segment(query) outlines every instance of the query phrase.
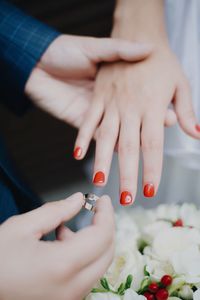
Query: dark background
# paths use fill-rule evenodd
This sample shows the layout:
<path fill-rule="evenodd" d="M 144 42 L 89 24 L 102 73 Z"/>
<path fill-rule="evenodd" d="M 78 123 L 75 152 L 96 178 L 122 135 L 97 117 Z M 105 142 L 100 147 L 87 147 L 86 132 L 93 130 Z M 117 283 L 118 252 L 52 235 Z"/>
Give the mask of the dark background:
<path fill-rule="evenodd" d="M 90 184 L 85 174 L 83 163 L 77 162 L 72 159 L 73 147 L 77 131 L 54 119 L 45 113 L 33 108 L 21 118 L 14 115 L 3 107 L 0 107 L 0 130 L 12 155 L 16 162 L 19 169 L 35 191 L 42 195 L 49 195 L 53 192 L 60 189 L 68 190 L 70 183 L 77 185 L 74 189 L 79 190 L 79 182 L 86 181 Z M 13 3 L 33 16 L 65 33 L 80 35 L 87 35 L 103 37 L 104 36 L 109 36 L 112 24 L 112 18 L 115 2 L 114 0 L 47 0 L 38 0 L 34 1 L 26 0 L 14 0 Z"/>

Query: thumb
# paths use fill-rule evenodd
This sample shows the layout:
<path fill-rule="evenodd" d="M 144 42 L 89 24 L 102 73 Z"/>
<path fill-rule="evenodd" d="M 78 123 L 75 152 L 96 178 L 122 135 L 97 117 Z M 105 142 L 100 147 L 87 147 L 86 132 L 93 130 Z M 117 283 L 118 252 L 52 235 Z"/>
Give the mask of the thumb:
<path fill-rule="evenodd" d="M 177 118 L 176 114 L 172 109 L 168 108 L 166 112 L 165 118 L 164 120 L 164 124 L 166 127 L 170 127 L 176 124 L 177 122 Z"/>
<path fill-rule="evenodd" d="M 124 40 L 117 39 L 111 38 L 91 38 L 90 41 L 89 48 L 87 45 L 87 53 L 86 53 L 89 58 L 96 63 L 105 62 L 110 62 L 118 60 L 132 61 L 136 61 L 141 60 L 145 58 L 151 54 L 153 50 L 153 47 L 149 44 L 135 43 Z M 88 51 L 88 47 L 89 49 L 91 51 Z"/>
<path fill-rule="evenodd" d="M 178 121 L 180 125 L 184 132 L 194 138 L 199 139 L 200 139 L 200 127 L 197 123 L 196 117 L 193 109 L 191 91 L 189 86 L 187 82 L 184 81 L 184 82 L 178 85 L 175 96 L 174 102 L 174 106 Z"/>
<path fill-rule="evenodd" d="M 28 233 L 33 233 L 39 240 L 44 235 L 57 228 L 61 224 L 69 220 L 77 214 L 81 209 L 84 202 L 83 196 L 81 193 L 77 193 L 66 199 L 48 203 L 34 210 L 23 215 L 24 219 L 23 221 L 30 225 L 28 225 Z"/>

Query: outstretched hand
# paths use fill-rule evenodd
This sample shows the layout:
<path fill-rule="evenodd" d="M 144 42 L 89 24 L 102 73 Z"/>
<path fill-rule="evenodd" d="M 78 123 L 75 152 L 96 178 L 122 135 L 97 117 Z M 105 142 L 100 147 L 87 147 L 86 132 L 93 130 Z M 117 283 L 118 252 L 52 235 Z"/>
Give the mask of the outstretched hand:
<path fill-rule="evenodd" d="M 145 58 L 152 52 L 152 47 L 147 45 L 134 43 L 118 39 L 82 37 L 66 35 L 61 35 L 55 39 L 43 55 L 41 59 L 32 72 L 25 86 L 25 93 L 31 98 L 35 105 L 51 114 L 57 118 L 69 124 L 78 128 L 80 127 L 90 106 L 92 101 L 95 78 L 100 62 L 129 61 L 137 61 Z"/>
<path fill-rule="evenodd" d="M 192 105 L 190 88 L 186 78 L 174 54 L 167 48 L 158 47 L 146 60 L 134 64 L 122 62 L 118 62 L 103 66 L 101 68 L 96 79 L 94 100 L 82 125 L 79 131 L 75 146 L 76 149 L 81 149 L 79 159 L 84 158 L 91 140 L 96 131 L 96 149 L 93 180 L 94 184 L 100 186 L 104 186 L 108 179 L 110 167 L 115 146 L 118 145 L 118 149 L 120 173 L 120 190 L 121 194 L 120 201 L 122 205 L 129 205 L 133 203 L 136 195 L 139 157 L 141 148 L 143 155 L 143 186 L 144 196 L 149 197 L 153 197 L 157 192 L 161 176 L 163 154 L 164 132 L 164 125 L 169 126 L 173 125 L 177 120 L 184 131 L 193 138 L 200 139 L 200 134 Z M 171 102 L 174 106 L 174 111 L 167 109 Z"/>

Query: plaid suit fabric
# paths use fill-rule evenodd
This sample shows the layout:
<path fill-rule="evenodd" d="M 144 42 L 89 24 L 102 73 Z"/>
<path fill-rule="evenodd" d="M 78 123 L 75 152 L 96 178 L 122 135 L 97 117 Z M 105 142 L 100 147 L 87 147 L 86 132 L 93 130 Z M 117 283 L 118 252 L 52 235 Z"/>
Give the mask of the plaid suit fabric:
<path fill-rule="evenodd" d="M 48 26 L 25 14 L 12 5 L 5 1 L 0 1 L 0 102 L 3 102 L 18 113 L 23 113 L 30 103 L 24 96 L 24 86 L 32 70 L 42 55 L 49 45 L 59 34 L 57 31 Z M 1 141 L 0 142 L 0 223 L 10 216 L 19 212 L 24 212 L 41 205 L 40 199 L 32 193 L 23 181 L 20 180 Z"/>
<path fill-rule="evenodd" d="M 20 103 L 23 106 L 24 97 L 22 97 L 25 84 L 32 70 L 42 55 L 49 45 L 60 33 L 50 27 L 27 15 L 12 5 L 5 1 L 0 1 L 0 68 L 1 66 L 0 75 L 0 95 L 4 92 L 3 100 L 12 106 L 10 101 L 18 103 L 12 103 L 20 109 Z M 15 94 L 10 94 L 10 89 L 14 88 Z M 20 94 L 19 98 L 18 92 Z"/>

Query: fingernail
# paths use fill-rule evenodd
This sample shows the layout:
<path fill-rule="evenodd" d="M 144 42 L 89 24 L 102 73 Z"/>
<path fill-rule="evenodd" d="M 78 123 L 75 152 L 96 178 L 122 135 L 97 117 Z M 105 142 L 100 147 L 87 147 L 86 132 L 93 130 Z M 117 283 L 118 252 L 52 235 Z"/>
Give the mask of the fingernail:
<path fill-rule="evenodd" d="M 101 184 L 105 182 L 105 174 L 102 172 L 100 171 L 96 173 L 93 180 L 93 183 L 97 184 Z"/>
<path fill-rule="evenodd" d="M 133 199 L 131 193 L 127 191 L 123 191 L 121 194 L 120 199 L 120 204 L 124 206 L 129 205 L 133 203 Z"/>
<path fill-rule="evenodd" d="M 151 183 L 149 183 L 145 185 L 144 188 L 143 193 L 145 197 L 153 197 L 155 193 L 155 189 L 153 184 Z"/>
<path fill-rule="evenodd" d="M 81 156 L 82 152 L 82 148 L 80 147 L 76 147 L 74 151 L 73 155 L 75 159 L 79 159 Z"/>
<path fill-rule="evenodd" d="M 198 132 L 200 132 L 200 125 L 198 124 L 197 123 L 195 127 Z"/>

